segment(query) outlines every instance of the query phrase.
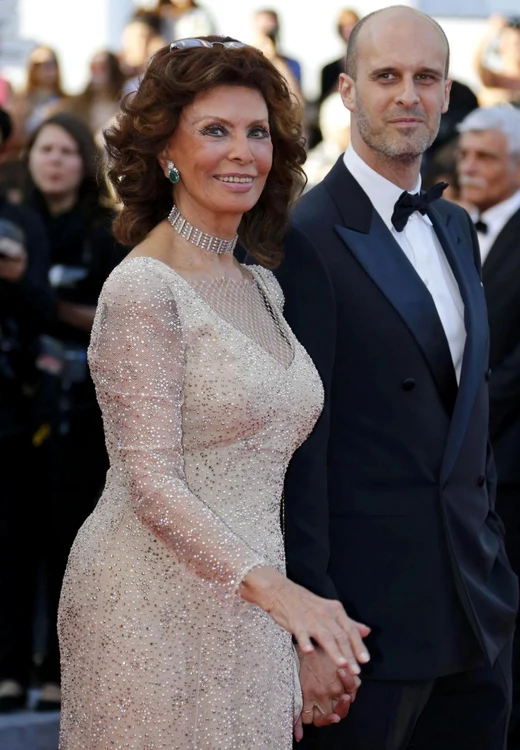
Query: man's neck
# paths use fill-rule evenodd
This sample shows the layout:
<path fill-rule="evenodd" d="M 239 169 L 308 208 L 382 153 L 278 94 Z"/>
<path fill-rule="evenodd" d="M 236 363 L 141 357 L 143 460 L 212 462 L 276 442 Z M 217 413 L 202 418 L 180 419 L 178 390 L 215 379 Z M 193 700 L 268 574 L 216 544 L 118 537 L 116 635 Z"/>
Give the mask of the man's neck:
<path fill-rule="evenodd" d="M 352 144 L 358 156 L 370 167 L 376 172 L 394 184 L 406 191 L 412 191 L 416 186 L 420 175 L 421 159 L 421 155 L 409 162 L 405 162 L 385 156 L 379 152 L 374 151 L 360 138 L 352 137 Z"/>

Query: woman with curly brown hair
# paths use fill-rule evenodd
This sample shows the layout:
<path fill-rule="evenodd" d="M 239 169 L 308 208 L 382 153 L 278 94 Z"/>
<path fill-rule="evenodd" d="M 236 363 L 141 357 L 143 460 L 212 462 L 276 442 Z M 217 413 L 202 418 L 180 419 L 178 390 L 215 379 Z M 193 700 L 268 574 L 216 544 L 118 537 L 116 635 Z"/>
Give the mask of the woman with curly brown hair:
<path fill-rule="evenodd" d="M 63 699 L 60 750 L 123 748 L 134 750 L 291 750 L 293 730 L 301 738 L 299 686 L 291 634 L 306 653 L 319 644 L 341 666 L 355 675 L 368 658 L 362 639 L 369 629 L 349 619 L 339 603 L 319 598 L 286 578 L 280 515 L 283 480 L 292 453 L 312 429 L 322 407 L 322 387 L 310 359 L 284 321 L 282 293 L 271 272 L 259 266 L 241 266 L 232 255 L 237 240 L 262 263 L 274 267 L 279 261 L 289 208 L 302 183 L 303 148 L 298 110 L 281 75 L 259 51 L 226 37 L 181 40 L 154 54 L 136 96 L 125 102 L 118 122 L 107 134 L 111 180 L 123 207 L 115 225 L 118 239 L 135 247 L 110 276 L 100 296 L 88 356 L 103 415 L 111 464 L 102 498 L 80 531 L 72 550 L 61 598 L 59 624 L 62 657 Z"/>

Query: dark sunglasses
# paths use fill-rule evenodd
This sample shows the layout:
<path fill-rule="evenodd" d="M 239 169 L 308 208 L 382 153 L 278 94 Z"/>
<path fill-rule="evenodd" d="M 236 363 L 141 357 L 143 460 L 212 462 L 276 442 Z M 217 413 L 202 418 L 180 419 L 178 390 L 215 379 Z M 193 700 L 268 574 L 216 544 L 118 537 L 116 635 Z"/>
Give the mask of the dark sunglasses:
<path fill-rule="evenodd" d="M 170 44 L 170 51 L 175 49 L 182 50 L 201 47 L 210 48 L 216 45 L 220 45 L 227 49 L 235 49 L 247 46 L 243 43 L 238 41 L 212 41 L 196 38 L 188 38 L 184 39 L 178 40 Z"/>

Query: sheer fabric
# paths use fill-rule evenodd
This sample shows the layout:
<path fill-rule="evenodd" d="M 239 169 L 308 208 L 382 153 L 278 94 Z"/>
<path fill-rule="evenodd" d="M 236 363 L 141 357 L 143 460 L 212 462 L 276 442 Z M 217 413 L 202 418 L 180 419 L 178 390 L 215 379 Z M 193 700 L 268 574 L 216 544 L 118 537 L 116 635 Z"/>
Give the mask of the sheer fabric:
<path fill-rule="evenodd" d="M 280 524 L 280 504 L 284 475 L 291 455 L 312 429 L 322 407 L 322 387 L 313 365 L 282 318 L 283 293 L 271 273 L 255 266 L 243 280 L 194 283 L 153 258 L 128 258 L 111 274 L 100 297 L 88 356 L 104 419 L 106 439 L 111 463 L 103 496 L 79 533 L 72 550 L 63 586 L 59 618 L 63 697 L 60 750 L 252 750 L 291 750 L 294 704 L 300 699 L 291 638 L 257 607 L 244 603 L 236 589 L 253 566 L 269 564 L 284 572 L 285 563 Z"/>

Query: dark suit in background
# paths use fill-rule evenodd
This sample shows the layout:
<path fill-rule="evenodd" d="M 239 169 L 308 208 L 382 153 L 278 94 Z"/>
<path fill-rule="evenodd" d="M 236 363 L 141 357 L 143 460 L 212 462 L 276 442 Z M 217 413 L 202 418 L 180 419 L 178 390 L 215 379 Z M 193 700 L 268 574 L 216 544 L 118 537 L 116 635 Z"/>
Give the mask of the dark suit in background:
<path fill-rule="evenodd" d="M 320 92 L 319 101 L 320 103 L 330 95 L 338 90 L 338 83 L 340 74 L 345 72 L 345 54 L 342 57 L 327 64 L 322 68 L 320 76 Z"/>
<path fill-rule="evenodd" d="M 487 302 L 491 341 L 490 354 L 490 435 L 497 466 L 498 479 L 497 496 L 497 509 L 503 519 L 506 529 L 506 545 L 510 561 L 515 572 L 520 571 L 520 209 L 506 223 L 493 244 L 483 266 L 483 278 Z M 515 641 L 515 650 L 513 674 L 516 695 L 520 698 L 520 685 L 519 644 Z M 520 707 L 514 704 L 513 710 L 512 729 L 520 727 Z"/>
<path fill-rule="evenodd" d="M 337 726 L 306 730 L 306 748 L 364 750 L 407 747 L 410 736 L 399 736 L 402 726 L 416 726 L 411 747 L 432 750 L 499 750 L 507 721 L 509 649 L 517 606 L 517 582 L 505 555 L 501 523 L 494 511 L 495 469 L 488 441 L 488 330 L 477 239 L 468 216 L 461 208 L 440 199 L 427 211 L 458 284 L 465 307 L 466 342 L 459 388 L 444 331 L 431 295 L 363 191 L 340 159 L 323 182 L 304 196 L 297 207 L 278 276 L 286 297 L 285 316 L 316 364 L 325 385 L 325 409 L 312 435 L 294 456 L 285 485 L 288 576 L 322 596 L 341 599 L 349 615 L 373 628 L 366 642 L 373 659 L 363 670 L 363 684 L 348 717 Z"/>

